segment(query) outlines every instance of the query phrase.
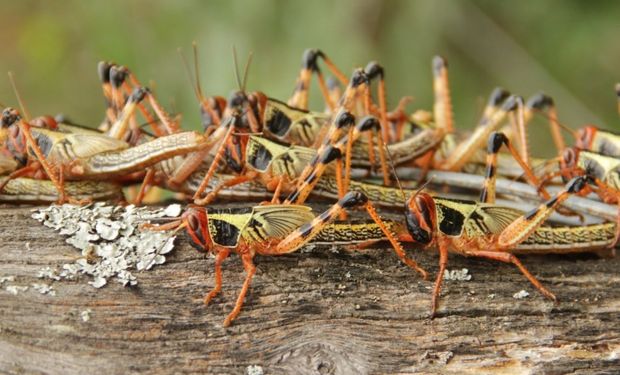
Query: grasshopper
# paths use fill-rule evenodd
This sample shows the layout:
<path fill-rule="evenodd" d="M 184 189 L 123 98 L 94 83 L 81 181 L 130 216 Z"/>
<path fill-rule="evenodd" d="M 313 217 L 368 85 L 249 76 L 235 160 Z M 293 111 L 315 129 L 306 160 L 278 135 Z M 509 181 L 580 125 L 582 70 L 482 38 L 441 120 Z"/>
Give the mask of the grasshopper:
<path fill-rule="evenodd" d="M 401 245 L 376 212 L 373 206 L 363 194 L 352 192 L 346 195 L 329 209 L 315 218 L 309 207 L 300 205 L 267 205 L 238 209 L 216 209 L 197 206 L 190 207 L 179 220 L 163 225 L 149 227 L 160 230 L 181 229 L 185 228 L 193 242 L 200 248 L 215 254 L 215 286 L 204 299 L 206 305 L 221 291 L 222 281 L 221 265 L 231 252 L 237 252 L 242 260 L 246 275 L 243 285 L 232 311 L 225 319 L 223 325 L 228 327 L 239 314 L 256 269 L 252 259 L 257 255 L 280 255 L 294 252 L 318 235 L 322 229 L 343 211 L 356 206 L 364 207 L 384 235 L 391 243 L 398 257 L 406 264 L 426 277 L 426 272 L 418 266 L 416 262 L 407 257 Z"/>
<path fill-rule="evenodd" d="M 540 229 L 542 224 L 557 207 L 572 194 L 584 194 L 590 177 L 582 176 L 573 179 L 566 185 L 565 189 L 530 212 L 525 214 L 521 211 L 488 203 L 434 197 L 426 193 L 421 193 L 411 196 L 406 205 L 406 223 L 413 242 L 426 247 L 437 247 L 440 253 L 439 268 L 433 291 L 431 306 L 431 316 L 435 314 L 444 273 L 447 265 L 449 250 L 467 256 L 479 257 L 513 264 L 547 298 L 556 301 L 556 297 L 535 278 L 516 257 L 516 253 L 569 252 L 573 249 L 580 251 L 596 250 L 609 246 L 611 234 L 615 225 L 598 226 L 593 232 L 584 227 L 568 229 L 548 228 Z"/>
<path fill-rule="evenodd" d="M 124 142 L 102 135 L 88 135 L 57 132 L 42 128 L 35 128 L 23 120 L 17 111 L 8 107 L 2 113 L 0 139 L 10 153 L 22 166 L 8 177 L 12 178 L 30 175 L 39 178 L 47 176 L 58 190 L 62 201 L 66 200 L 64 189 L 64 180 L 105 179 L 117 177 L 141 170 L 162 160 L 202 149 L 211 146 L 209 140 L 201 134 L 194 132 L 179 133 L 159 138 L 131 148 Z"/>

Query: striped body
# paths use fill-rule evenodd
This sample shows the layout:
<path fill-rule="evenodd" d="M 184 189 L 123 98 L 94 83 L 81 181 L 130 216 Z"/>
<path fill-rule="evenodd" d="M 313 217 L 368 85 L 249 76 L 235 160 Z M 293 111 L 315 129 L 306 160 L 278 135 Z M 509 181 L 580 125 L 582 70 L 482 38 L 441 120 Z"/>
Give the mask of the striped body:
<path fill-rule="evenodd" d="M 201 149 L 207 146 L 206 138 L 198 132 L 184 132 L 171 135 L 160 137 L 153 140 L 118 152 L 110 152 L 98 153 L 85 159 L 77 159 L 76 164 L 80 166 L 81 171 L 69 176 L 76 178 L 101 178 L 139 171 L 155 164 L 161 161 L 175 156 L 187 154 Z"/>
<path fill-rule="evenodd" d="M 26 178 L 17 178 L 9 181 L 0 193 L 0 202 L 13 203 L 52 203 L 57 202 L 60 197 L 57 189 L 51 181 Z M 79 181 L 73 182 L 67 181 L 64 186 L 66 193 L 75 198 L 80 200 L 87 199 L 98 201 L 113 200 L 120 200 L 123 196 L 120 186 L 112 183 L 96 181 Z"/>

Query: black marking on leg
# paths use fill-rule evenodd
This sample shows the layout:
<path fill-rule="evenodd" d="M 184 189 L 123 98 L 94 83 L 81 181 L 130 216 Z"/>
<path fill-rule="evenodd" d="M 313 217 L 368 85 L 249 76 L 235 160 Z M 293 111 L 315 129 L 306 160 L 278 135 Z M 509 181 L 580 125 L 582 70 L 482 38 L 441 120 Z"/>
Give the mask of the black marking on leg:
<path fill-rule="evenodd" d="M 526 103 L 526 107 L 531 109 L 542 110 L 546 108 L 553 107 L 554 103 L 553 99 L 549 96 L 541 92 L 536 94 L 528 99 Z"/>
<path fill-rule="evenodd" d="M 311 223 L 305 223 L 307 224 L 303 224 L 298 230 L 299 234 L 302 238 L 306 238 L 311 234 L 314 227 L 315 226 Z"/>
<path fill-rule="evenodd" d="M 489 153 L 493 153 L 493 154 L 497 153 L 503 144 L 504 144 L 508 145 L 508 141 L 509 142 L 507 138 L 503 133 L 499 132 L 493 132 L 489 137 L 487 147 L 487 152 Z"/>
<path fill-rule="evenodd" d="M 355 122 L 355 117 L 351 113 L 347 111 L 343 111 L 338 114 L 334 122 L 335 128 L 339 129 L 344 127 L 353 125 Z"/>
<path fill-rule="evenodd" d="M 360 132 L 364 132 L 373 129 L 373 128 L 377 130 L 380 129 L 380 124 L 377 118 L 373 116 L 366 116 L 360 120 L 356 127 L 358 128 Z"/>
<path fill-rule="evenodd" d="M 539 210 L 538 206 L 537 208 L 532 209 L 532 210 L 525 214 L 525 219 L 527 220 L 531 220 L 538 214 Z"/>
<path fill-rule="evenodd" d="M 126 68 L 122 66 L 113 66 L 110 68 L 109 75 L 109 79 L 111 83 L 115 88 L 119 88 L 127 78 L 128 72 Z"/>
<path fill-rule="evenodd" d="M 99 77 L 102 83 L 109 83 L 110 81 L 110 70 L 112 66 L 111 64 L 105 61 L 100 61 L 97 68 Z"/>
<path fill-rule="evenodd" d="M 439 76 L 441 73 L 443 69 L 447 68 L 447 62 L 443 57 L 439 56 L 435 56 L 432 61 L 433 71 L 433 72 L 435 76 Z"/>
<path fill-rule="evenodd" d="M 318 177 L 316 172 L 313 172 L 307 177 L 306 182 L 309 186 L 310 185 L 315 182 L 315 181 L 317 178 Z"/>
<path fill-rule="evenodd" d="M 375 61 L 370 61 L 367 65 L 364 70 L 365 74 L 367 75 L 369 80 L 372 80 L 378 77 L 381 79 L 385 78 L 384 77 L 384 69 L 379 63 Z"/>
<path fill-rule="evenodd" d="M 491 94 L 488 101 L 488 106 L 497 107 L 503 102 L 510 96 L 510 93 L 506 90 L 500 87 L 496 87 Z"/>
<path fill-rule="evenodd" d="M 294 202 L 296 202 L 298 199 L 300 194 L 300 190 L 297 189 L 294 191 L 288 196 L 287 201 Z"/>
<path fill-rule="evenodd" d="M 318 163 L 327 164 L 331 162 L 336 159 L 340 159 L 342 156 L 342 152 L 337 148 L 331 145 L 327 146 L 323 154 L 320 158 Z"/>
<path fill-rule="evenodd" d="M 302 65 L 304 69 L 308 69 L 312 71 L 319 71 L 318 64 L 318 58 L 324 58 L 325 56 L 321 50 L 317 49 L 308 49 L 304 51 L 302 59 Z"/>
<path fill-rule="evenodd" d="M 343 198 L 341 198 L 338 202 L 339 205 L 346 209 L 362 205 L 368 203 L 368 197 L 363 193 L 356 191 L 347 193 Z"/>
<path fill-rule="evenodd" d="M 501 108 L 502 111 L 509 112 L 515 110 L 517 107 L 517 96 L 515 95 L 510 95 L 503 104 Z"/>
<path fill-rule="evenodd" d="M 548 208 L 552 208 L 557 202 L 558 201 L 558 197 L 556 196 L 548 200 L 545 204 Z"/>
<path fill-rule="evenodd" d="M 147 87 L 137 87 L 131 94 L 129 98 L 129 101 L 135 103 L 141 102 L 150 91 Z"/>
<path fill-rule="evenodd" d="M 566 186 L 566 191 L 569 193 L 577 193 L 585 188 L 586 184 L 592 180 L 591 177 L 586 175 L 587 176 L 579 176 L 574 178 L 570 180 Z"/>
<path fill-rule="evenodd" d="M 356 69 L 353 74 L 350 81 L 350 85 L 351 87 L 355 87 L 359 86 L 364 83 L 368 84 L 369 83 L 369 79 L 362 69 Z"/>
<path fill-rule="evenodd" d="M 318 218 L 318 219 L 322 224 L 326 224 L 332 220 L 333 218 L 333 214 L 331 213 L 338 209 L 335 206 L 327 211 L 323 212 Z"/>
<path fill-rule="evenodd" d="M 495 166 L 490 164 L 490 165 L 487 166 L 486 173 L 485 177 L 488 179 L 493 177 L 495 175 L 496 171 L 496 170 Z"/>
<path fill-rule="evenodd" d="M 488 191 L 486 187 L 481 191 L 480 200 L 481 202 L 486 203 L 487 201 L 488 195 Z"/>

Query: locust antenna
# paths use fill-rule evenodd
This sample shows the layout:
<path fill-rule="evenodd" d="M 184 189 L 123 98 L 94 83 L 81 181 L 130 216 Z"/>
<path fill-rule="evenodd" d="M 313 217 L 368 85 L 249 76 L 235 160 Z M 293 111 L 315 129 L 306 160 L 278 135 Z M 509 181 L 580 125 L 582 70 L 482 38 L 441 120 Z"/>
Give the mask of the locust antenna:
<path fill-rule="evenodd" d="M 427 179 L 427 180 L 423 185 L 418 188 L 412 198 L 412 199 L 414 198 L 426 188 L 434 178 L 434 176 L 432 176 Z"/>
<path fill-rule="evenodd" d="M 192 41 L 193 58 L 194 70 L 196 82 L 196 90 L 201 100 L 204 98 L 202 91 L 198 64 L 198 56 L 197 45 L 196 41 Z"/>
<path fill-rule="evenodd" d="M 203 101 L 202 100 L 202 94 L 198 85 L 194 80 L 194 78 L 191 73 L 188 61 L 183 52 L 180 46 L 177 50 L 182 60 L 184 67 L 185 72 L 188 79 L 194 90 L 194 94 L 195 94 L 199 102 Z"/>
<path fill-rule="evenodd" d="M 235 77 L 237 84 L 238 89 L 243 92 L 244 92 L 240 78 L 239 71 L 237 54 L 236 49 L 237 48 L 233 45 L 232 49 L 233 57 L 234 71 Z"/>
<path fill-rule="evenodd" d="M 552 119 L 550 115 L 546 113 L 542 112 L 538 112 L 538 114 L 544 117 L 549 120 L 554 120 L 560 128 L 570 134 L 576 139 L 577 137 L 577 132 L 573 129 L 566 125 L 556 119 Z"/>
<path fill-rule="evenodd" d="M 13 72 L 8 72 L 9 79 L 10 81 L 16 97 L 20 106 L 20 109 L 25 119 L 27 123 L 31 117 L 20 94 L 15 81 Z"/>
<path fill-rule="evenodd" d="M 245 66 L 243 76 L 243 82 L 241 79 L 239 72 L 238 58 L 235 46 L 232 47 L 233 52 L 233 56 L 234 68 L 235 76 L 239 90 L 244 93 L 246 88 L 248 74 L 250 65 L 252 60 L 253 55 L 252 51 L 248 56 L 248 59 Z"/>

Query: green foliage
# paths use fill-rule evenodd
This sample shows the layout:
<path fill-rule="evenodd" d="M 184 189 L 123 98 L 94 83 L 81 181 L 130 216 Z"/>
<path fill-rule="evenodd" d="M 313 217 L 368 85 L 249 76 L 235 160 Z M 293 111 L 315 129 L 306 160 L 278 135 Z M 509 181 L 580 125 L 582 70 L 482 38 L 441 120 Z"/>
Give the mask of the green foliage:
<path fill-rule="evenodd" d="M 6 2 L 3 7 L 1 71 L 14 71 L 32 114 L 66 113 L 75 121 L 94 126 L 103 118 L 103 101 L 96 73 L 97 60 L 112 60 L 130 67 L 144 83 L 155 82 L 155 89 L 166 107 L 183 113 L 185 128 L 198 128 L 197 106 L 177 52 L 179 46 L 189 55 L 192 41 L 197 40 L 199 48 L 204 93 L 226 95 L 236 87 L 232 66 L 231 47 L 236 46 L 241 58 L 253 50 L 254 61 L 250 69 L 249 90 L 259 89 L 274 97 L 285 98 L 292 92 L 302 53 L 307 48 L 322 48 L 345 72 L 376 58 L 386 67 L 389 102 L 393 107 L 403 94 L 416 97 L 411 109 L 432 107 L 430 59 L 438 53 L 448 58 L 457 126 L 468 129 L 475 123 L 487 94 L 498 84 L 525 97 L 542 90 L 555 97 L 562 122 L 573 127 L 588 123 L 619 129 L 613 88 L 618 78 L 616 68 L 620 53 L 617 44 L 619 2 L 547 1 L 543 2 L 453 1 L 376 1 L 372 0 L 256 1 L 142 1 L 65 1 L 61 2 L 33 1 Z M 15 105 L 15 100 L 7 79 L 0 81 L 0 103 Z M 319 107 L 320 101 L 315 88 L 312 103 Z"/>

